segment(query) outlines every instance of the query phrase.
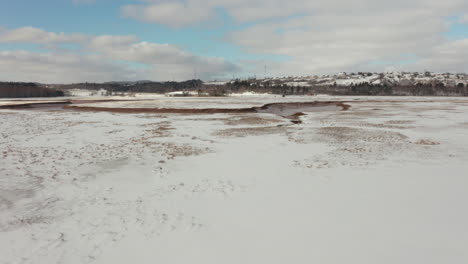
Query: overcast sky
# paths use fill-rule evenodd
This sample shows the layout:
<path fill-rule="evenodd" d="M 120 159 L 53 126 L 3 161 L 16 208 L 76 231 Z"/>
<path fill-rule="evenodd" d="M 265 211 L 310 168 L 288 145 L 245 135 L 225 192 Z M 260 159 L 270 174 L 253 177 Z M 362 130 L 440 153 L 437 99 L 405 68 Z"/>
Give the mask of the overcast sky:
<path fill-rule="evenodd" d="M 0 0 L 0 81 L 32 81 L 54 83 L 65 83 L 87 81 L 136 80 L 184 80 L 196 77 L 204 80 L 225 79 L 235 77 L 327 74 L 341 72 L 405 70 L 409 71 L 468 72 L 468 0 L 353 0 L 287 0 L 54 0 Z"/>

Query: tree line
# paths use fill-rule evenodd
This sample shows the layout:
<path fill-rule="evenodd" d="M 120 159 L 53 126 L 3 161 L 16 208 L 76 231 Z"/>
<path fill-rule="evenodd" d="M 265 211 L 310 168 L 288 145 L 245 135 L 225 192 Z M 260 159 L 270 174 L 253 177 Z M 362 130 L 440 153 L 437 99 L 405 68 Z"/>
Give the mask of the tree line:
<path fill-rule="evenodd" d="M 203 82 L 200 80 L 189 80 L 181 82 L 137 82 L 132 83 L 122 82 L 96 83 L 80 83 L 63 85 L 57 86 L 63 89 L 78 89 L 95 90 L 99 90 L 103 89 L 111 93 L 165 93 L 177 91 L 196 91 L 202 86 Z"/>
<path fill-rule="evenodd" d="M 63 91 L 49 88 L 43 86 L 35 83 L 11 82 L 0 82 L 0 98 L 17 98 L 40 97 L 59 97 L 65 95 Z"/>
<path fill-rule="evenodd" d="M 238 80 L 224 85 L 226 93 L 239 92 L 273 93 L 273 94 L 288 95 L 322 94 L 348 96 L 468 96 L 468 87 L 463 84 L 459 84 L 455 86 L 446 86 L 442 83 L 426 84 L 419 83 L 414 85 L 376 85 L 367 83 L 355 84 L 348 86 L 340 86 L 334 85 L 320 86 L 316 85 L 308 86 L 293 86 L 279 85 L 269 82 L 265 82 L 260 85 L 258 83 Z"/>
<path fill-rule="evenodd" d="M 52 97 L 64 96 L 68 89 L 105 90 L 110 94 L 115 93 L 167 93 L 177 91 L 196 91 L 200 94 L 212 96 L 220 96 L 231 93 L 253 92 L 260 93 L 269 93 L 283 95 L 327 94 L 331 95 L 380 96 L 468 96 L 468 86 L 461 84 L 454 86 L 446 86 L 442 83 L 403 85 L 376 85 L 367 83 L 355 84 L 348 86 L 339 86 L 335 85 L 321 86 L 288 86 L 284 84 L 278 84 L 270 81 L 259 83 L 246 80 L 236 80 L 223 85 L 206 85 L 200 80 L 189 80 L 182 82 L 139 82 L 129 83 L 121 82 L 99 83 L 82 83 L 62 85 L 48 85 L 49 87 L 35 83 L 7 82 L 0 82 L 0 98 Z"/>

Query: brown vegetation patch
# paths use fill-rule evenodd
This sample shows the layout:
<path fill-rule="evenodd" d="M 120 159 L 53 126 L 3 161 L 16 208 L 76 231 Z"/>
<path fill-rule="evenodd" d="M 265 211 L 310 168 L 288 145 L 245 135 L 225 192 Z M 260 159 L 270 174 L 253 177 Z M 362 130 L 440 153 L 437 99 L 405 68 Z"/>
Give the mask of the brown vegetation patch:
<path fill-rule="evenodd" d="M 386 122 L 384 123 L 373 123 L 365 122 L 362 122 L 358 123 L 358 126 L 365 127 L 377 128 L 394 129 L 407 129 L 414 128 L 414 126 L 410 126 L 396 125 L 390 124 Z"/>
<path fill-rule="evenodd" d="M 386 121 L 385 124 L 396 125 L 404 125 L 416 123 L 415 122 L 414 120 L 388 120 L 390 121 Z"/>
<path fill-rule="evenodd" d="M 277 123 L 281 123 L 283 121 L 276 118 L 272 118 L 257 116 L 236 116 L 228 118 L 224 119 L 220 119 L 227 125 L 235 126 L 240 125 L 265 125 Z"/>
<path fill-rule="evenodd" d="M 107 135 L 108 133 L 108 135 L 120 133 L 124 131 L 123 129 L 117 129 L 115 130 L 114 130 L 106 132 Z"/>
<path fill-rule="evenodd" d="M 468 127 L 468 122 L 463 122 L 459 123 L 460 126 L 463 127 Z"/>
<path fill-rule="evenodd" d="M 377 131 L 369 130 L 347 127 L 322 127 L 324 128 L 319 128 L 318 135 L 322 137 L 325 137 L 336 143 L 343 143 L 351 141 L 379 142 L 385 142 L 400 141 L 407 140 L 408 137 L 400 133 L 388 131 Z"/>
<path fill-rule="evenodd" d="M 220 130 L 214 133 L 215 136 L 228 137 L 235 137 L 256 136 L 287 133 L 288 129 L 288 127 L 284 126 L 269 126 L 267 127 L 256 127 L 240 128 L 236 128 L 226 129 Z"/>
<path fill-rule="evenodd" d="M 331 149 L 322 153 L 310 157 L 306 157 L 301 161 L 296 161 L 295 165 L 301 167 L 319 169 L 347 166 L 356 167 L 367 167 L 372 164 L 389 158 L 398 154 L 397 153 L 408 151 L 411 146 L 408 137 L 398 132 L 350 127 L 339 127 L 332 126 L 310 129 L 299 130 L 289 134 L 289 140 L 299 143 L 326 143 Z"/>
<path fill-rule="evenodd" d="M 423 139 L 416 141 L 415 144 L 422 145 L 440 145 L 440 143 L 438 142 L 427 139 Z"/>
<path fill-rule="evenodd" d="M 322 159 L 316 158 L 318 159 L 310 160 L 303 160 L 301 161 L 297 160 L 293 161 L 293 166 L 298 167 L 300 167 L 310 169 L 327 169 L 331 168 L 336 167 L 335 161 Z"/>
<path fill-rule="evenodd" d="M 204 154 L 212 152 L 211 151 L 211 149 L 207 148 L 208 147 L 204 148 L 195 147 L 191 145 L 187 144 L 182 144 L 182 145 L 174 143 L 163 143 L 161 144 L 168 159 L 173 159 L 177 157 L 182 157 L 195 156 Z"/>
<path fill-rule="evenodd" d="M 326 126 L 328 127 L 313 128 L 301 130 L 294 130 L 293 133 L 288 133 L 289 140 L 298 143 L 306 144 L 319 142 L 332 144 L 333 145 L 338 145 L 342 148 L 347 147 L 342 144 L 349 144 L 356 148 L 355 144 L 380 143 L 405 143 L 409 142 L 407 137 L 401 133 L 390 131 L 375 130 L 351 127 L 331 126 Z"/>
<path fill-rule="evenodd" d="M 64 125 L 68 127 L 72 127 L 80 125 L 93 124 L 98 124 L 101 122 L 93 121 L 63 121 Z"/>
<path fill-rule="evenodd" d="M 148 133 L 156 137 L 168 137 L 172 135 L 170 131 L 171 131 L 176 129 L 172 127 L 170 122 L 166 121 L 161 122 L 151 124 L 147 124 L 143 126 L 152 128 L 144 131 Z"/>
<path fill-rule="evenodd" d="M 350 147 L 345 147 L 339 148 L 336 150 L 340 152 L 357 153 L 369 153 L 373 151 L 369 148 L 364 146 L 348 146 Z"/>
<path fill-rule="evenodd" d="M 29 215 L 31 216 L 26 216 L 16 217 L 6 223 L 2 224 L 0 224 L 0 231 L 11 231 L 19 228 L 23 228 L 27 226 L 31 226 L 35 224 L 44 223 L 48 223 L 51 219 L 47 217 L 40 215 Z"/>
<path fill-rule="evenodd" d="M 346 112 L 342 112 L 339 114 L 343 116 L 347 116 L 368 117 L 375 116 L 377 113 L 374 111 L 348 111 Z"/>
<path fill-rule="evenodd" d="M 454 111 L 457 109 L 454 107 L 445 107 L 432 105 L 430 106 L 414 106 L 409 108 L 408 110 L 415 112 L 421 112 L 438 111 Z"/>

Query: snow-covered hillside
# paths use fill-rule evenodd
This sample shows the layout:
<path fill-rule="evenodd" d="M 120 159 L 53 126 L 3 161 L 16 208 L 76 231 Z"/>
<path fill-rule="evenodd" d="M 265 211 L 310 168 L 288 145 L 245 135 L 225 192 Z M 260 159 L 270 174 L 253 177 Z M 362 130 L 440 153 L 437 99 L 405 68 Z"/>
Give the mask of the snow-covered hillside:
<path fill-rule="evenodd" d="M 298 86 L 327 86 L 332 85 L 343 86 L 347 86 L 366 83 L 376 85 L 387 85 L 394 86 L 398 85 L 437 84 L 443 84 L 446 86 L 468 85 L 468 74 L 460 73 L 456 74 L 452 73 L 438 73 L 426 72 L 422 73 L 414 72 L 390 72 L 382 73 L 361 72 L 357 73 L 341 73 L 333 75 L 329 75 L 293 76 L 289 76 L 254 79 L 246 79 L 248 82 L 257 84 L 261 87 L 263 83 L 267 82 L 271 85 L 283 85 L 295 87 Z M 230 82 L 223 82 L 217 81 L 215 82 L 207 82 L 207 84 L 218 85 L 222 85 Z"/>

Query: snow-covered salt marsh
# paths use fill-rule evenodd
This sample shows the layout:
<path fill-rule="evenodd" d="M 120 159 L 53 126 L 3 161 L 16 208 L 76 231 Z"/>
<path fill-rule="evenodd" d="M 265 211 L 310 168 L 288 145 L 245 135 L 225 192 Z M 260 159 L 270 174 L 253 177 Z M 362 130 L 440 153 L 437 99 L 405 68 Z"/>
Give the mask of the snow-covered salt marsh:
<path fill-rule="evenodd" d="M 431 97 L 400 97 L 382 96 L 368 97 L 346 96 L 330 96 L 326 95 L 320 96 L 292 96 L 282 97 L 281 95 L 265 94 L 246 95 L 240 94 L 237 94 L 225 97 L 166 97 L 162 96 L 156 97 L 138 97 L 134 98 L 128 97 L 110 97 L 110 100 L 116 100 L 107 102 L 92 101 L 79 105 L 83 107 L 122 108 L 176 108 L 181 109 L 188 108 L 192 109 L 209 108 L 241 108 L 258 107 L 266 104 L 275 103 L 307 102 L 324 101 L 353 101 L 357 102 L 366 101 L 380 101 L 387 102 L 392 101 L 415 102 L 432 102 L 435 100 L 438 102 L 451 102 L 466 101 L 462 98 L 458 97 L 441 97 L 437 98 Z"/>
<path fill-rule="evenodd" d="M 120 101 L 100 103 L 90 103 L 79 105 L 85 107 L 103 107 L 138 108 L 177 108 L 181 109 L 188 108 L 244 108 L 261 106 L 268 103 L 287 102 L 305 102 L 316 101 L 318 97 L 312 96 L 300 96 L 282 97 L 279 95 L 262 95 L 252 96 L 247 96 L 214 97 L 165 97 L 127 101 Z"/>
<path fill-rule="evenodd" d="M 0 110 L 0 263 L 325 263 L 468 263 L 468 214 L 465 209 L 468 198 L 468 98 L 347 97 L 340 98 L 328 97 L 276 98 L 256 96 L 231 98 L 157 98 L 166 107 L 260 106 L 268 103 L 322 100 L 345 101 L 352 106 L 349 110 L 305 111 L 301 124 L 294 125 L 288 119 L 269 113 L 219 114 L 130 114 L 52 110 Z M 109 107 L 162 104 L 148 101 L 95 104 Z"/>

